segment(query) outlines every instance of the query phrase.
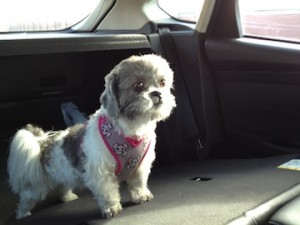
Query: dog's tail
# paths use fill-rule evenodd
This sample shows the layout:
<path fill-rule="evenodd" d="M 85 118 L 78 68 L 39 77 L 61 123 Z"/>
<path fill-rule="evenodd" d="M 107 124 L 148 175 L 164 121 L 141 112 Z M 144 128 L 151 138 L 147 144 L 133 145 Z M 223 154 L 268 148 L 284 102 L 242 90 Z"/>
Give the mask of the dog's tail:
<path fill-rule="evenodd" d="M 42 185 L 47 185 L 47 178 L 42 164 L 40 159 L 41 155 L 41 150 L 39 142 L 44 139 L 47 138 L 45 133 L 39 128 L 31 125 L 27 125 L 24 129 L 19 130 L 14 136 L 11 142 L 10 147 L 7 167 L 9 176 L 9 182 L 13 192 L 16 193 L 20 193 L 21 190 L 28 189 L 34 189 Z"/>

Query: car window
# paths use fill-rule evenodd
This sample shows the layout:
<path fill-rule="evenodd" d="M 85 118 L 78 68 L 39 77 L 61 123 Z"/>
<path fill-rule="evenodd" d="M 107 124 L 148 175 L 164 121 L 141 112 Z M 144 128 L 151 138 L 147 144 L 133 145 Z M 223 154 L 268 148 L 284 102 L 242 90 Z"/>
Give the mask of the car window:
<path fill-rule="evenodd" d="M 176 19 L 183 21 L 196 23 L 196 21 L 197 21 L 203 6 L 204 0 L 184 0 L 186 1 L 178 0 L 171 0 L 173 1 L 167 0 L 158 0 L 159 7 L 162 9 L 171 16 Z"/>
<path fill-rule="evenodd" d="M 0 32 L 15 32 L 38 31 L 49 31 L 66 29 L 79 22 L 89 15 L 96 6 L 101 0 L 0 0 Z"/>
<path fill-rule="evenodd" d="M 239 5 L 242 33 L 245 36 L 247 36 L 285 41 L 300 42 L 300 1 L 298 0 L 239 0 Z"/>

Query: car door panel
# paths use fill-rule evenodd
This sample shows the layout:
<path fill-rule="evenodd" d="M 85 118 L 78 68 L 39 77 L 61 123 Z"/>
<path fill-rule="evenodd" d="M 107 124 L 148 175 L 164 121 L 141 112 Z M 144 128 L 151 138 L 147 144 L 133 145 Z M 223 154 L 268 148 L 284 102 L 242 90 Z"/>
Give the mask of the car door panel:
<path fill-rule="evenodd" d="M 82 110 L 87 114 L 94 112 L 99 106 L 99 96 L 103 89 L 104 81 L 104 76 L 109 73 L 114 66 L 123 59 L 134 54 L 143 54 L 151 52 L 149 43 L 145 35 L 70 35 L 64 34 L 53 36 L 46 34 L 28 34 L 25 39 L 12 39 L 9 41 L 0 42 L 0 47 L 3 51 L 0 54 L 0 101 L 1 99 L 0 108 L 2 115 L 0 119 L 3 129 L 9 129 L 9 127 L 20 127 L 27 123 L 33 123 L 41 125 L 46 129 L 53 129 L 53 124 L 56 124 L 56 128 L 63 128 L 62 116 L 60 108 L 60 104 L 67 101 L 72 101 L 81 107 Z"/>
<path fill-rule="evenodd" d="M 240 156 L 261 156 L 280 153 L 288 153 L 297 152 L 300 139 L 300 91 L 299 87 L 300 83 L 300 50 L 298 44 L 278 43 L 273 41 L 255 40 L 248 38 L 232 39 L 220 38 L 221 39 L 212 38 L 207 40 L 206 45 L 206 50 L 210 65 L 214 72 L 222 101 L 223 110 L 227 131 Z"/>

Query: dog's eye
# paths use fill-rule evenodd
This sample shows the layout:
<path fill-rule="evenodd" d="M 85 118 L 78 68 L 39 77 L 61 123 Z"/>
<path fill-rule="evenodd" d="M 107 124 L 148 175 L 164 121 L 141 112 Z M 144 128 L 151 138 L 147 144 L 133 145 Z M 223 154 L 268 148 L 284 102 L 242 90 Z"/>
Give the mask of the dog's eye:
<path fill-rule="evenodd" d="M 138 82 L 134 84 L 134 90 L 138 92 L 141 92 L 144 88 L 144 83 L 142 82 Z"/>
<path fill-rule="evenodd" d="M 159 86 L 161 87 L 165 87 L 166 83 L 165 79 L 161 79 L 159 82 Z"/>

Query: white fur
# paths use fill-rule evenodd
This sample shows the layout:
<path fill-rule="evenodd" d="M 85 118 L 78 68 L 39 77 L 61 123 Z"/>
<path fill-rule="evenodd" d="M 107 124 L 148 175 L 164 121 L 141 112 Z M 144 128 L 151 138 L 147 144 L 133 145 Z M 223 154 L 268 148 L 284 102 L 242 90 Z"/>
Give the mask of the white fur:
<path fill-rule="evenodd" d="M 38 143 L 39 139 L 35 137 L 32 133 L 26 130 L 19 130 L 15 135 L 11 143 L 10 149 L 10 153 L 8 161 L 9 182 L 11 186 L 14 193 L 19 193 L 20 201 L 17 212 L 17 218 L 21 218 L 27 215 L 30 215 L 30 210 L 26 209 L 31 208 L 35 205 L 36 201 L 45 199 L 49 189 L 50 185 L 48 178 L 45 174 L 44 169 L 40 161 L 40 147 Z"/>
<path fill-rule="evenodd" d="M 175 106 L 174 96 L 169 92 L 172 85 L 173 75 L 171 69 L 167 68 L 170 77 L 166 78 L 167 82 L 166 87 L 158 89 L 162 95 L 163 103 L 159 109 L 159 117 L 152 120 L 146 117 L 140 117 L 133 121 L 121 115 L 117 118 L 111 116 L 103 106 L 91 116 L 86 125 L 81 147 L 85 157 L 83 158 L 82 165 L 84 172 L 78 170 L 78 168 L 74 168 L 64 152 L 63 145 L 64 139 L 69 133 L 69 129 L 62 131 L 59 135 L 55 137 L 55 144 L 51 150 L 47 163 L 43 164 L 41 160 L 41 151 L 40 142 L 50 137 L 54 133 L 48 132 L 40 136 L 36 136 L 26 129 L 22 129 L 17 132 L 11 141 L 8 163 L 9 182 L 13 192 L 19 195 L 20 201 L 17 211 L 17 219 L 30 215 L 31 210 L 38 201 L 45 199 L 49 191 L 58 186 L 63 186 L 61 199 L 64 201 L 69 201 L 78 198 L 71 189 L 83 184 L 91 190 L 100 207 L 102 213 L 107 219 L 119 213 L 122 209 L 120 201 L 119 185 L 120 181 L 115 174 L 116 165 L 116 161 L 108 150 L 103 140 L 100 136 L 98 128 L 98 120 L 101 114 L 108 117 L 119 132 L 127 136 L 141 137 L 146 135 L 152 142 L 147 154 L 138 168 L 132 176 L 127 179 L 129 193 L 133 202 L 138 203 L 152 199 L 153 195 L 148 188 L 147 183 L 151 168 L 152 163 L 155 158 L 155 147 L 156 137 L 155 130 L 157 122 L 168 117 Z M 168 67 L 168 64 L 159 57 L 155 56 L 146 56 L 144 58 L 155 65 L 162 62 L 162 67 Z M 148 91 L 144 93 L 144 98 L 149 100 L 149 110 L 154 106 L 148 94 L 153 91 L 157 91 L 158 87 L 150 87 Z M 133 57 L 128 59 L 134 61 L 140 57 Z"/>

